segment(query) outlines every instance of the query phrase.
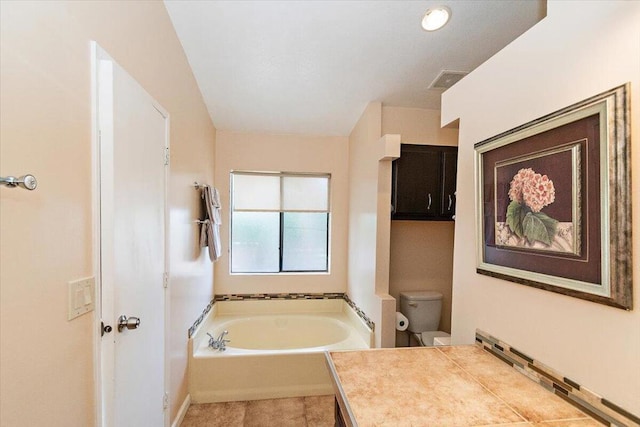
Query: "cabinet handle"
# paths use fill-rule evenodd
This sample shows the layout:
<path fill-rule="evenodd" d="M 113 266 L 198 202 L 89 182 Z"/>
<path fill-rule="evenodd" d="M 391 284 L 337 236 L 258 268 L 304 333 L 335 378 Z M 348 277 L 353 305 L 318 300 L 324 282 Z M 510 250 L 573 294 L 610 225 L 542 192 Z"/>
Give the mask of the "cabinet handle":
<path fill-rule="evenodd" d="M 452 206 L 452 197 L 449 193 L 448 198 L 449 202 L 447 210 L 450 211 Z"/>
<path fill-rule="evenodd" d="M 428 205 L 427 210 L 430 210 L 432 204 L 432 200 L 431 193 L 428 193 Z"/>

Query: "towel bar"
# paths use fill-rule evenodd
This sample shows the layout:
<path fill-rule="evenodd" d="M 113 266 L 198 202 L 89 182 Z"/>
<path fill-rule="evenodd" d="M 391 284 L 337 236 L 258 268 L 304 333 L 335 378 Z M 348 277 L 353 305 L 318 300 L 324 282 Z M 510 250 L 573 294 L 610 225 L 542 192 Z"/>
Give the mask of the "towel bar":
<path fill-rule="evenodd" d="M 10 176 L 4 177 L 0 177 L 0 184 L 5 185 L 9 187 L 15 187 L 19 186 L 25 189 L 30 190 L 35 190 L 37 186 L 37 179 L 32 175 L 28 174 L 17 178 Z"/>

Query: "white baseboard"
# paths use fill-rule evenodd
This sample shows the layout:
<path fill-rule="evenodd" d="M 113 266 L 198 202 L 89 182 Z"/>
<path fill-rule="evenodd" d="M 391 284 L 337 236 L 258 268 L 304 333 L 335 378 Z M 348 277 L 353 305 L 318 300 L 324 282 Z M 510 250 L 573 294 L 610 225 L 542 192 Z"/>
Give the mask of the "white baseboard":
<path fill-rule="evenodd" d="M 179 410 L 174 421 L 171 425 L 171 427 L 180 427 L 181 424 L 185 417 L 191 403 L 191 397 L 188 393 L 183 402 L 183 403 L 179 409 Z"/>

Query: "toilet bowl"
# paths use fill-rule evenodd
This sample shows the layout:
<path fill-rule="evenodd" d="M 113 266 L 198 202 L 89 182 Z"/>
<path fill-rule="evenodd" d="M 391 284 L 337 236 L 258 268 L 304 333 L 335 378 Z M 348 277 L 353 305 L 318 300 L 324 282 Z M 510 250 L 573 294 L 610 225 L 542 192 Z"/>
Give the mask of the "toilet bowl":
<path fill-rule="evenodd" d="M 419 335 L 419 339 L 415 334 L 414 337 L 420 342 L 422 346 L 430 346 L 443 345 L 438 342 L 436 342 L 436 338 L 450 338 L 450 334 L 446 332 L 442 331 L 429 331 L 427 332 L 423 332 Z"/>
<path fill-rule="evenodd" d="M 434 346 L 434 338 L 441 337 L 449 337 L 450 334 L 438 330 L 442 305 L 442 294 L 435 291 L 406 291 L 400 293 L 400 310 L 409 321 L 408 331 L 416 340 L 421 346 Z"/>
<path fill-rule="evenodd" d="M 434 346 L 450 346 L 451 344 L 451 337 L 449 336 L 447 337 L 434 337 Z"/>

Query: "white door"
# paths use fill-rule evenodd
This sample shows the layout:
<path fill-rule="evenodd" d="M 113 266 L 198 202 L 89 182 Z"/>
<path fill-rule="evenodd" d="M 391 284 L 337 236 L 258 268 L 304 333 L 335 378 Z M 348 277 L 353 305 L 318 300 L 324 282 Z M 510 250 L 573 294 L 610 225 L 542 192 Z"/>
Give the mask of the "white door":
<path fill-rule="evenodd" d="M 100 248 L 101 315 L 103 323 L 112 329 L 101 338 L 101 402 L 102 422 L 104 427 L 161 427 L 168 424 L 165 392 L 166 370 L 165 336 L 166 212 L 166 183 L 168 135 L 168 117 L 164 111 L 139 84 L 101 50 L 97 47 L 97 125 L 99 134 Z"/>

